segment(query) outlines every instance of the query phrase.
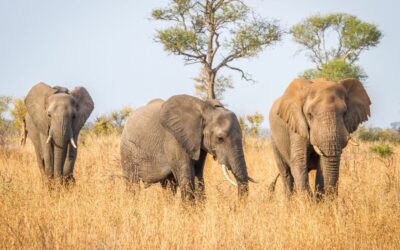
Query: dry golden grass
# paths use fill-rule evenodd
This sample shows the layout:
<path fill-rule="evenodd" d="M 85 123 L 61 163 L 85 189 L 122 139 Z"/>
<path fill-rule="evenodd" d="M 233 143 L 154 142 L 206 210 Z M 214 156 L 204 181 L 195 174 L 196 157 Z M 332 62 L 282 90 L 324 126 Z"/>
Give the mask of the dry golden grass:
<path fill-rule="evenodd" d="M 387 168 L 369 152 L 369 145 L 347 148 L 342 159 L 340 178 L 339 198 L 335 201 L 316 204 L 300 197 L 287 202 L 283 197 L 281 180 L 278 181 L 276 193 L 272 195 L 266 190 L 277 173 L 269 141 L 250 141 L 245 151 L 250 174 L 261 183 L 250 185 L 250 195 L 246 207 L 237 206 L 237 191 L 224 180 L 219 167 L 208 158 L 205 174 L 207 198 L 205 204 L 191 208 L 183 207 L 180 198 L 165 194 L 158 184 L 143 190 L 136 197 L 127 191 L 123 180 L 111 176 L 120 174 L 119 163 L 119 138 L 115 136 L 97 138 L 88 137 L 81 141 L 75 174 L 77 181 L 72 189 L 49 192 L 42 182 L 32 146 L 29 142 L 26 147 L 0 152 L 0 247 L 10 249 L 20 248 L 43 249 L 142 249 L 154 248 L 169 249 L 284 249 L 288 248 L 301 249 L 400 249 L 400 188 L 399 157 L 395 155 L 394 166 L 398 168 L 392 172 L 396 185 L 389 190 L 385 181 Z"/>

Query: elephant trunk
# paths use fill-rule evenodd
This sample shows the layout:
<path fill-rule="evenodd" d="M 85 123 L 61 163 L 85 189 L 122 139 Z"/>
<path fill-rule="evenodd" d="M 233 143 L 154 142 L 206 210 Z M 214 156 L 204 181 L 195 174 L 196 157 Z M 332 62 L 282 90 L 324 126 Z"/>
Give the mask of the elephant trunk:
<path fill-rule="evenodd" d="M 229 165 L 231 166 L 231 170 L 235 178 L 238 185 L 238 194 L 239 198 L 244 198 L 248 196 L 249 186 L 248 188 L 249 177 L 247 171 L 247 167 L 246 162 L 244 156 L 243 149 L 244 148 L 240 147 L 234 150 L 233 157 L 230 157 Z"/>
<path fill-rule="evenodd" d="M 60 179 L 62 178 L 63 168 L 66 157 L 66 149 L 55 145 L 54 148 L 54 172 L 55 178 Z"/>
<path fill-rule="evenodd" d="M 72 127 L 70 123 L 67 118 L 61 117 L 59 119 L 55 120 L 52 124 L 50 131 L 52 132 L 51 137 L 54 143 L 54 176 L 57 178 L 61 178 L 63 174 L 63 168 L 66 157 L 68 145 L 70 142 L 72 135 Z"/>
<path fill-rule="evenodd" d="M 318 183 L 319 187 L 319 192 L 325 192 L 331 194 L 337 194 L 337 185 L 339 177 L 340 156 L 343 148 L 347 143 L 349 135 L 340 116 L 337 116 L 335 112 L 329 112 L 319 115 L 318 120 L 319 126 L 312 142 L 314 149 L 320 156 L 320 171 Z"/>
<path fill-rule="evenodd" d="M 324 188 L 324 189 L 321 190 L 324 190 L 326 194 L 330 194 L 337 195 L 338 191 L 339 168 L 340 162 L 340 155 L 336 156 L 330 157 L 322 157 L 320 158 L 320 162 L 322 174 L 322 184 Z"/>

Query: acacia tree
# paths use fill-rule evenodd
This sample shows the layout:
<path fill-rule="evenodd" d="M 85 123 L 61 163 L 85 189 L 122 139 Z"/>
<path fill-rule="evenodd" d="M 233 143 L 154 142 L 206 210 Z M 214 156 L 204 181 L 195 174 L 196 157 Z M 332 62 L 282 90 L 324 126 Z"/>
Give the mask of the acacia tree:
<path fill-rule="evenodd" d="M 248 58 L 256 56 L 267 46 L 281 39 L 281 30 L 275 21 L 270 21 L 257 17 L 251 9 L 241 0 L 173 0 L 167 7 L 154 9 L 152 12 L 152 19 L 164 21 L 171 23 L 171 26 L 157 31 L 156 37 L 156 41 L 163 44 L 165 50 L 173 54 L 183 56 L 185 64 L 201 64 L 200 82 L 206 82 L 207 96 L 210 99 L 216 99 L 215 84 L 226 84 L 226 78 L 218 78 L 218 74 L 222 68 L 226 68 L 240 73 L 242 78 L 248 81 L 252 81 L 251 77 L 242 69 L 233 65 L 232 62 L 242 58 Z"/>
<path fill-rule="evenodd" d="M 308 57 L 315 65 L 316 69 L 308 70 L 302 75 L 307 78 L 324 77 L 333 80 L 337 80 L 346 77 L 353 77 L 362 80 L 367 77 L 362 68 L 356 64 L 362 52 L 378 45 L 382 36 L 376 25 L 362 21 L 355 16 L 342 13 L 336 13 L 323 16 L 319 15 L 312 16 L 293 26 L 290 31 L 295 42 L 299 43 L 306 52 Z"/>

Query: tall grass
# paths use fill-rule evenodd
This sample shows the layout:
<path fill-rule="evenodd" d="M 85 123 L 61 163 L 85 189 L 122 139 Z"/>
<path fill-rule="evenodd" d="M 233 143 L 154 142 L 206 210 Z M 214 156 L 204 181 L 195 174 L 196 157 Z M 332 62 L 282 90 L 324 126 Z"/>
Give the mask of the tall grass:
<path fill-rule="evenodd" d="M 268 193 L 268 187 L 277 173 L 269 141 L 248 140 L 245 152 L 250 174 L 260 183 L 251 185 L 247 206 L 240 206 L 237 201 L 237 191 L 225 181 L 217 164 L 211 159 L 207 159 L 205 171 L 206 191 L 207 198 L 204 204 L 193 207 L 183 206 L 179 196 L 174 198 L 156 185 L 143 189 L 135 196 L 127 191 L 123 180 L 115 176 L 120 175 L 119 160 L 119 140 L 118 136 L 98 137 L 87 137 L 80 140 L 75 175 L 77 182 L 73 187 L 49 192 L 42 182 L 32 146 L 30 142 L 23 148 L 10 148 L 0 153 L 0 248 L 15 249 L 19 248 L 42 249 L 145 249 L 151 248 L 172 249 L 280 249 L 288 248 L 301 249 L 319 248 L 324 249 L 398 249 L 400 245 L 400 188 L 399 157 L 395 156 L 394 163 L 396 170 L 392 174 L 396 184 L 389 191 L 385 184 L 386 168 L 373 154 L 365 143 L 359 147 L 349 147 L 345 150 L 340 171 L 339 198 L 333 201 L 316 204 L 299 196 L 287 202 L 283 197 L 282 183 L 280 179 L 274 194 Z"/>

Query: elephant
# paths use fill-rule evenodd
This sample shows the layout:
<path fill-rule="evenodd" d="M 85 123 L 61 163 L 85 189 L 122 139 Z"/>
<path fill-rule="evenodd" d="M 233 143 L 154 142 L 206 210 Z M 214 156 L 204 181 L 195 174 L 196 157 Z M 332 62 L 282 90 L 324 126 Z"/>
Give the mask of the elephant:
<path fill-rule="evenodd" d="M 122 133 L 120 149 L 123 176 L 136 185 L 141 181 L 147 186 L 152 184 L 159 183 L 165 188 L 170 187 L 174 194 L 179 185 L 181 196 L 184 201 L 204 200 L 205 187 L 203 175 L 204 165 L 207 153 L 212 155 L 221 165 L 224 174 L 231 184 L 237 186 L 240 201 L 248 195 L 248 181 L 255 181 L 248 176 L 247 167 L 243 150 L 241 129 L 236 115 L 224 107 L 219 101 L 213 100 L 204 101 L 198 98 L 188 95 L 175 95 L 166 100 L 158 99 L 153 100 L 144 106 L 134 111 L 128 118 Z M 229 177 L 228 170 L 233 174 L 236 182 Z"/>
<path fill-rule="evenodd" d="M 325 79 L 308 80 L 304 79 L 296 79 L 290 83 L 283 95 L 274 102 L 269 114 L 269 118 L 272 141 L 272 146 L 277 166 L 282 177 L 286 196 L 291 197 L 295 184 L 296 192 L 312 194 L 310 189 L 308 172 L 316 169 L 314 196 L 317 201 L 325 197 L 336 197 L 338 193 L 338 187 L 340 160 L 343 149 L 348 143 L 358 145 L 349 135 L 357 129 L 359 124 L 367 120 L 370 115 L 370 109 L 371 101 L 365 89 L 360 81 L 348 78 L 337 82 L 329 81 Z"/>
<path fill-rule="evenodd" d="M 24 135 L 30 138 L 34 146 L 37 160 L 42 177 L 48 180 L 55 180 L 61 183 L 66 183 L 73 182 L 74 178 L 73 174 L 75 161 L 77 156 L 77 143 L 80 130 L 83 126 L 94 108 L 94 104 L 92 99 L 87 90 L 83 87 L 77 87 L 71 91 L 66 88 L 57 86 L 53 87 L 41 82 L 32 87 L 25 99 L 25 103 L 27 110 L 24 127 L 26 131 Z"/>

